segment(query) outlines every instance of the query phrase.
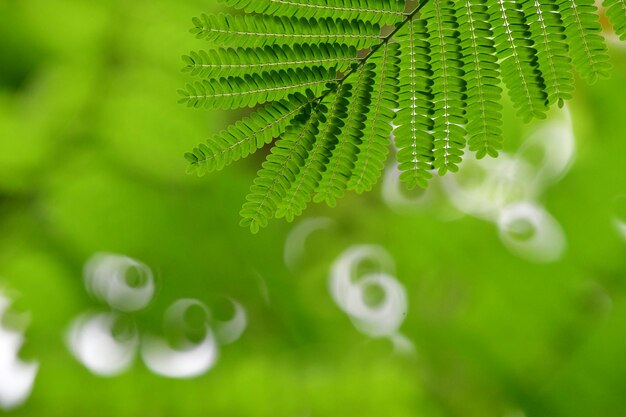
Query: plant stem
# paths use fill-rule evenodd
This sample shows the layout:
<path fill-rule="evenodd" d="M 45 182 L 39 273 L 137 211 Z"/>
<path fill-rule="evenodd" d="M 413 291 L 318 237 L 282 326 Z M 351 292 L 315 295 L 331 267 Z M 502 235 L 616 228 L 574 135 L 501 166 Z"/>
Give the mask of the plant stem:
<path fill-rule="evenodd" d="M 404 20 L 396 25 L 395 29 L 391 33 L 384 37 L 380 43 L 372 47 L 369 53 L 362 58 L 358 64 L 350 69 L 341 79 L 336 82 L 337 87 L 341 86 L 345 81 L 348 78 L 355 73 L 357 69 L 364 65 L 367 61 L 370 58 L 382 47 L 388 43 L 406 24 L 414 18 L 429 1 L 430 0 L 424 0 L 417 5 L 417 6 L 414 10 L 407 14 Z M 334 90 L 326 90 L 316 101 L 319 103 L 330 94 Z"/>

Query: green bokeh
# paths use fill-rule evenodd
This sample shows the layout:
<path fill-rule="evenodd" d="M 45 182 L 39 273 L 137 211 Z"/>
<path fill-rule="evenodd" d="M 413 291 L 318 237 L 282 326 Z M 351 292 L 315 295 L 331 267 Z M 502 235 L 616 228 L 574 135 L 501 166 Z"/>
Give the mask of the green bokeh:
<path fill-rule="evenodd" d="M 216 2 L 193 0 L 166 1 L 6 0 L 0 3 L 0 286 L 16 293 L 13 311 L 32 314 L 21 359 L 39 361 L 40 369 L 30 400 L 7 416 L 264 416 L 517 417 L 520 409 L 529 417 L 622 417 L 626 406 L 626 242 L 615 226 L 616 219 L 626 219 L 622 205 L 626 191 L 624 98 L 626 94 L 626 50 L 612 45 L 613 77 L 589 87 L 580 81 L 571 109 L 577 148 L 572 170 L 542 193 L 539 199 L 564 230 L 568 244 L 564 256 L 552 263 L 532 263 L 513 254 L 501 243 L 495 224 L 454 211 L 442 196 L 441 185 L 433 185 L 433 201 L 417 210 L 397 210 L 382 201 L 380 184 L 371 194 L 347 196 L 334 210 L 319 205 L 309 209 L 304 218 L 329 217 L 329 227 L 311 234 L 304 255 L 291 270 L 284 264 L 283 249 L 292 224 L 277 220 L 255 237 L 238 226 L 238 211 L 263 155 L 257 155 L 203 179 L 187 176 L 182 154 L 225 125 L 233 115 L 187 109 L 177 104 L 176 89 L 186 82 L 179 56 L 204 45 L 188 33 L 191 17 L 217 8 Z M 191 381 L 168 379 L 152 374 L 139 359 L 121 377 L 97 378 L 71 356 L 63 340 L 69 325 L 80 313 L 107 308 L 86 293 L 82 276 L 83 264 L 96 252 L 120 253 L 141 260 L 155 272 L 158 288 L 156 299 L 135 318 L 143 332 L 161 332 L 164 311 L 177 299 L 193 297 L 212 305 L 221 295 L 237 299 L 248 309 L 249 325 L 240 341 L 222 348 L 216 368 Z M 333 261 L 349 246 L 367 243 L 382 245 L 394 259 L 397 278 L 407 290 L 409 310 L 401 331 L 416 346 L 414 355 L 394 355 L 390 341 L 371 339 L 359 332 L 328 294 L 328 275 Z M 531 128 L 506 111 L 506 150 L 513 154 Z"/>

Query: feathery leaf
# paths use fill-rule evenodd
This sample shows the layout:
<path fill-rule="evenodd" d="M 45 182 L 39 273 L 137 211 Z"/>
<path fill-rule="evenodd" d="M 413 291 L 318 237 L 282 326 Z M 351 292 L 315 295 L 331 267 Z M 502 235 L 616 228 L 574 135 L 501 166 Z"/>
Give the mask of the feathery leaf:
<path fill-rule="evenodd" d="M 589 83 L 608 76 L 610 64 L 593 0 L 427 0 L 417 1 L 391 0 L 222 0 L 227 6 L 240 10 L 235 14 L 206 14 L 193 19 L 192 34 L 207 41 L 210 48 L 191 52 L 184 57 L 186 73 L 201 78 L 182 89 L 180 102 L 191 107 L 230 109 L 260 107 L 185 155 L 190 164 L 189 170 L 200 175 L 223 167 L 250 154 L 277 138 L 253 185 L 242 210 L 242 224 L 255 232 L 273 217 L 284 217 L 290 221 L 299 216 L 311 201 L 333 204 L 349 189 L 360 193 L 371 189 L 380 177 L 393 137 L 401 180 L 409 187 L 426 187 L 435 170 L 441 175 L 458 169 L 466 147 L 480 158 L 497 155 L 502 146 L 502 83 L 506 88 L 518 115 L 526 121 L 543 117 L 554 102 L 560 106 L 574 94 L 574 69 Z M 619 36 L 626 39 L 626 0 L 604 0 L 607 15 Z"/>
<path fill-rule="evenodd" d="M 307 155 L 315 141 L 320 121 L 320 116 L 325 111 L 319 111 L 316 106 L 310 105 L 307 109 L 296 116 L 271 151 L 254 181 L 247 199 L 240 213 L 242 217 L 241 225 L 249 227 L 253 233 L 258 232 L 259 228 L 267 225 L 268 219 L 274 216 L 278 205 L 285 197 L 290 186 L 297 176 L 306 159 Z"/>
<path fill-rule="evenodd" d="M 535 41 L 535 47 L 537 51 L 537 60 L 538 66 L 543 75 L 548 106 L 558 102 L 559 107 L 563 106 L 565 100 L 571 99 L 574 88 L 574 82 L 571 61 L 569 57 L 564 27 L 556 0 L 524 0 L 523 5 L 529 24 L 530 33 Z"/>
<path fill-rule="evenodd" d="M 197 38 L 206 40 L 221 47 L 262 47 L 268 45 L 274 45 L 278 42 L 283 45 L 328 43 L 332 44 L 339 43 L 353 46 L 357 48 L 363 48 L 380 43 L 380 25 L 367 21 L 329 18 L 314 19 L 298 18 L 282 16 L 258 15 L 230 15 L 222 13 L 210 15 L 204 14 L 193 19 L 194 27 L 190 30 Z"/>
<path fill-rule="evenodd" d="M 604 0 L 603 5 L 606 10 L 606 14 L 610 21 L 613 26 L 615 32 L 618 37 L 622 40 L 626 40 L 626 4 L 625 0 Z"/>
<path fill-rule="evenodd" d="M 398 33 L 397 40 L 400 45 L 401 55 L 399 108 L 395 123 L 400 126 L 394 132 L 396 146 L 398 150 L 397 157 L 401 173 L 400 178 L 410 189 L 416 186 L 427 187 L 427 181 L 433 176 L 430 172 L 432 168 L 434 141 L 431 131 L 433 127 L 432 113 L 434 105 L 432 99 L 432 72 L 430 62 L 431 52 L 428 33 L 426 29 L 426 22 L 422 20 L 410 20 L 403 30 Z"/>
<path fill-rule="evenodd" d="M 193 172 L 200 176 L 215 170 L 220 170 L 229 164 L 253 153 L 283 133 L 293 117 L 313 101 L 315 97 L 312 92 L 308 91 L 309 97 L 299 94 L 292 95 L 287 99 L 271 103 L 261 108 L 248 117 L 230 126 L 211 139 L 195 148 L 191 153 L 184 154 L 186 158 L 190 163 L 189 172 Z"/>
<path fill-rule="evenodd" d="M 502 90 L 499 85 L 500 75 L 500 68 L 497 60 L 495 44 L 493 37 L 493 28 L 488 14 L 487 0 L 466 0 L 457 2 L 457 13 L 458 19 L 464 58 L 464 79 L 466 83 L 466 106 L 468 141 L 469 149 L 475 153 L 478 159 L 488 156 L 497 157 L 498 151 L 502 148 L 501 131 L 502 118 L 500 101 Z"/>
<path fill-rule="evenodd" d="M 597 10 L 593 0 L 562 0 L 559 7 L 562 17 L 566 38 L 569 48 L 569 54 L 579 75 L 591 83 L 609 76 L 610 65 L 607 47 L 603 36 L 600 35 L 601 27 L 596 14 Z"/>
<path fill-rule="evenodd" d="M 362 140 L 359 149 L 356 162 L 347 186 L 349 190 L 354 190 L 358 193 L 370 190 L 380 177 L 389 151 L 389 141 L 393 126 L 392 124 L 396 115 L 395 110 L 398 106 L 400 48 L 398 43 L 386 43 L 381 49 L 381 53 L 369 61 L 376 65 L 377 73 L 373 87 L 372 100 L 372 108 L 365 123 Z"/>
<path fill-rule="evenodd" d="M 466 88 L 462 49 L 460 43 L 460 36 L 453 0 L 433 0 L 425 12 L 423 17 L 427 23 L 427 28 L 431 35 L 431 65 L 433 84 L 431 88 L 433 92 L 433 135 L 434 139 L 433 166 L 441 176 L 448 171 L 457 172 L 466 142 L 465 125 L 467 121 L 465 117 L 466 97 L 465 92 Z"/>
<path fill-rule="evenodd" d="M 308 44 L 288 46 L 269 45 L 263 48 L 221 48 L 204 51 L 192 52 L 183 58 L 187 65 L 184 70 L 195 76 L 213 78 L 233 76 L 242 77 L 267 71 L 277 71 L 315 66 L 330 70 L 344 70 L 358 61 L 356 48 L 348 45 L 332 45 L 324 43 L 309 45 Z"/>
<path fill-rule="evenodd" d="M 365 123 L 368 114 L 375 74 L 375 64 L 369 63 L 359 67 L 354 85 L 344 83 L 344 87 L 351 87 L 352 93 L 344 116 L 345 124 L 341 129 L 337 138 L 337 144 L 332 151 L 326 169 L 322 174 L 314 199 L 315 202 L 325 201 L 330 206 L 334 206 L 337 199 L 343 196 L 354 167 L 362 138 L 364 134 Z"/>
<path fill-rule="evenodd" d="M 197 107 L 231 109 L 246 107 L 251 107 L 268 102 L 285 99 L 291 94 L 303 93 L 309 90 L 320 93 L 327 83 L 336 79 L 336 70 L 320 67 L 302 68 L 264 72 L 260 74 L 249 74 L 242 77 L 233 77 L 204 80 L 187 85 L 186 89 L 180 91 L 181 98 L 178 102 L 186 104 L 190 107 Z"/>
<path fill-rule="evenodd" d="M 222 0 L 225 4 L 231 7 L 243 10 L 249 13 L 256 13 L 269 14 L 277 16 L 289 16 L 311 18 L 320 18 L 329 17 L 342 18 L 350 20 L 357 19 L 377 23 L 394 23 L 403 18 L 404 2 L 395 0 L 256 0 L 252 1 L 246 0 Z"/>

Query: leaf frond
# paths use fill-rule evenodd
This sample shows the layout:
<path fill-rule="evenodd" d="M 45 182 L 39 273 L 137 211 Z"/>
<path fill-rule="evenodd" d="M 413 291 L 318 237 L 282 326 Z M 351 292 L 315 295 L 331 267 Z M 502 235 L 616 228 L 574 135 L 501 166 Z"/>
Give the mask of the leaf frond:
<path fill-rule="evenodd" d="M 381 38 L 381 29 L 379 24 L 368 21 L 339 19 L 331 17 L 317 19 L 313 18 L 299 18 L 293 17 L 249 14 L 243 15 L 232 15 L 221 13 L 209 15 L 205 14 L 192 20 L 194 25 L 190 32 L 198 38 L 206 40 L 215 45 L 223 47 L 261 47 L 278 43 L 283 45 L 329 43 L 337 43 L 351 45 L 357 48 L 364 48 L 379 43 Z"/>
<path fill-rule="evenodd" d="M 381 53 L 371 60 L 377 70 L 374 82 L 372 96 L 372 106 L 366 121 L 356 162 L 347 185 L 348 190 L 355 190 L 358 194 L 370 190 L 378 180 L 383 170 L 389 151 L 389 141 L 396 115 L 395 111 L 398 107 L 398 102 L 400 63 L 400 45 L 396 43 L 387 43 L 381 48 Z"/>
<path fill-rule="evenodd" d="M 295 179 L 304 163 L 315 141 L 315 137 L 319 131 L 318 126 L 325 112 L 318 106 L 311 105 L 295 117 L 272 149 L 257 176 L 252 186 L 240 213 L 242 217 L 241 225 L 250 228 L 253 233 L 257 233 L 260 227 L 265 227 L 269 219 L 273 217 L 280 202 L 284 199 L 291 184 Z"/>
<path fill-rule="evenodd" d="M 252 1 L 246 0 L 221 0 L 228 6 L 243 10 L 249 13 L 256 13 L 269 14 L 277 16 L 289 16 L 309 18 L 318 18 L 333 17 L 351 20 L 356 19 L 377 23 L 394 23 L 403 18 L 404 2 L 396 0 L 256 0 Z"/>
<path fill-rule="evenodd" d="M 500 66 L 497 59 L 495 43 L 493 37 L 493 27 L 489 17 L 488 0 L 465 0 L 457 2 L 458 30 L 461 35 L 461 46 L 463 50 L 466 88 L 466 113 L 469 150 L 475 152 L 478 160 L 486 156 L 497 157 L 498 151 L 502 149 L 502 131 L 500 127 L 502 125 L 501 100 L 502 90 L 499 85 L 500 75 Z"/>
<path fill-rule="evenodd" d="M 606 10 L 606 14 L 612 25 L 617 36 L 622 40 L 626 40 L 626 2 L 623 0 L 604 0 L 603 5 Z"/>
<path fill-rule="evenodd" d="M 395 143 L 398 150 L 397 157 L 401 173 L 400 178 L 410 189 L 418 186 L 425 187 L 432 176 L 430 172 L 434 158 L 434 138 L 432 134 L 434 106 L 432 93 L 433 77 L 431 66 L 431 48 L 425 20 L 411 20 L 406 26 L 404 30 L 398 33 L 397 40 L 400 45 L 401 55 L 405 58 L 401 60 L 400 77 L 399 108 L 395 123 L 400 126 L 394 131 Z"/>
<path fill-rule="evenodd" d="M 190 162 L 189 172 L 202 176 L 210 172 L 223 169 L 227 165 L 242 158 L 246 157 L 281 135 L 289 124 L 292 118 L 313 102 L 315 98 L 312 92 L 308 91 L 308 96 L 297 94 L 291 96 L 287 99 L 271 103 L 261 108 L 248 117 L 237 122 L 185 155 L 186 159 Z"/>
<path fill-rule="evenodd" d="M 235 12 L 202 15 L 193 19 L 192 34 L 208 43 L 207 49 L 193 51 L 183 57 L 185 73 L 198 78 L 180 91 L 180 102 L 190 107 L 227 109 L 256 108 L 253 112 L 185 154 L 191 172 L 201 175 L 220 169 L 275 141 L 243 205 L 241 224 L 256 232 L 273 217 L 283 217 L 290 221 L 302 213 L 312 201 L 333 205 L 349 190 L 359 193 L 373 189 L 380 176 L 391 147 L 395 146 L 400 178 L 408 187 L 426 187 L 434 172 L 440 175 L 457 171 L 467 148 L 479 158 L 497 156 L 502 147 L 502 97 L 506 89 L 518 116 L 526 121 L 544 117 L 553 104 L 561 106 L 574 95 L 574 70 L 590 84 L 609 75 L 609 56 L 594 0 L 329 0 L 221 0 Z M 626 39 L 626 0 L 604 0 L 605 12 L 619 38 Z"/>
<path fill-rule="evenodd" d="M 579 75 L 590 83 L 594 83 L 599 79 L 608 78 L 611 67 L 606 44 L 604 37 L 600 35 L 601 29 L 597 14 L 597 9 L 593 0 L 565 0 L 560 3 L 559 7 L 562 17 L 566 37 L 569 47 L 569 54 Z"/>
<path fill-rule="evenodd" d="M 324 43 L 320 44 L 296 44 L 292 46 L 270 45 L 260 48 L 223 48 L 193 52 L 182 58 L 187 65 L 184 70 L 192 75 L 205 78 L 236 77 L 243 77 L 269 71 L 276 71 L 292 69 L 302 69 L 313 66 L 330 70 L 341 71 L 358 62 L 357 51 L 355 47 L 341 44 L 334 45 Z"/>
<path fill-rule="evenodd" d="M 277 218 L 284 217 L 291 222 L 296 216 L 300 215 L 312 199 L 316 189 L 320 183 L 323 174 L 333 154 L 333 150 L 337 146 L 339 133 L 345 125 L 343 120 L 348 110 L 349 99 L 351 95 L 352 85 L 346 84 L 341 86 L 339 90 L 328 96 L 327 99 L 332 99 L 332 103 L 325 114 L 326 118 L 324 119 L 317 139 L 306 159 L 305 164 L 292 183 L 285 198 L 280 203 L 276 214 Z"/>
<path fill-rule="evenodd" d="M 329 69 L 321 67 L 301 68 L 265 72 L 258 74 L 248 74 L 242 77 L 233 77 L 203 80 L 187 85 L 185 89 L 180 91 L 181 98 L 179 102 L 191 107 L 230 109 L 253 107 L 268 102 L 285 99 L 291 94 L 303 93 L 309 90 L 320 93 L 328 82 L 336 80 L 336 72 L 334 68 Z"/>
<path fill-rule="evenodd" d="M 344 83 L 345 88 L 352 90 L 348 105 L 342 118 L 345 124 L 341 128 L 337 138 L 337 144 L 334 148 L 321 178 L 314 197 L 315 202 L 325 201 L 330 206 L 335 206 L 337 198 L 342 198 L 355 165 L 359 151 L 359 146 L 364 133 L 365 123 L 369 110 L 375 75 L 375 64 L 369 63 L 359 68 L 354 85 Z"/>

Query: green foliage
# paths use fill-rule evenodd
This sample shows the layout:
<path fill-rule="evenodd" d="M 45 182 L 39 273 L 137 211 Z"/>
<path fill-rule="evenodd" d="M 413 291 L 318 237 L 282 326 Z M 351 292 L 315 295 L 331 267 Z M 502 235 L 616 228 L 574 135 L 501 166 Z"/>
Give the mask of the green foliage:
<path fill-rule="evenodd" d="M 420 2 L 389 0 L 224 0 L 225 5 L 243 11 L 243 15 L 214 14 L 194 19 L 193 35 L 211 42 L 208 50 L 192 52 L 184 58 L 187 73 L 202 78 L 181 90 L 181 101 L 189 106 L 228 109 L 259 107 L 250 115 L 186 154 L 192 172 L 201 174 L 221 168 L 279 138 L 258 175 L 242 211 L 243 224 L 256 231 L 274 217 L 292 219 L 303 211 L 311 200 L 332 205 L 348 190 L 366 192 L 377 182 L 387 157 L 392 132 L 402 179 L 409 187 L 426 187 L 433 172 L 457 171 L 466 147 L 480 158 L 497 155 L 502 146 L 501 83 L 505 85 L 518 115 L 525 120 L 544 117 L 551 106 L 572 98 L 575 68 L 581 77 L 590 82 L 607 77 L 610 66 L 595 7 L 592 0 L 426 0 Z M 626 37 L 626 11 L 623 1 L 606 0 L 605 7 L 618 35 Z"/>
<path fill-rule="evenodd" d="M 395 23 L 403 18 L 404 2 L 397 0 L 273 0 L 223 0 L 224 4 L 230 7 L 241 9 L 248 13 L 255 13 L 279 16 L 284 16 L 322 18 L 328 17 L 335 18 L 344 18 L 350 20 L 356 19 L 376 23 Z"/>
<path fill-rule="evenodd" d="M 566 41 L 565 31 L 556 0 L 543 0 L 541 4 L 536 0 L 524 0 L 523 6 L 528 17 L 530 31 L 535 43 L 539 68 L 543 75 L 545 83 L 545 91 L 547 95 L 547 104 L 550 105 L 556 102 L 562 107 L 564 100 L 571 100 L 574 87 L 574 80 Z"/>
<path fill-rule="evenodd" d="M 493 225 L 468 217 L 452 217 L 438 190 L 415 211 L 385 202 L 378 193 L 342 201 L 332 212 L 333 222 L 311 219 L 296 225 L 274 220 L 271 232 L 254 237 L 234 223 L 258 155 L 200 180 L 180 174 L 186 162 L 177 157 L 234 116 L 233 112 L 191 111 L 173 101 L 170 93 L 190 75 L 178 72 L 178 56 L 207 46 L 184 31 L 192 14 L 217 5 L 213 0 L 150 1 L 0 0 L 0 147 L 0 188 L 2 195 L 0 226 L 0 286 L 16 297 L 4 327 L 29 323 L 19 358 L 41 365 L 31 397 L 21 408 L 0 411 L 4 417 L 106 417 L 167 416 L 288 417 L 319 416 L 362 417 L 521 417 L 622 417 L 626 387 L 626 274 L 625 243 L 615 229 L 611 215 L 626 221 L 625 139 L 626 48 L 611 48 L 614 78 L 589 87 L 581 82 L 571 107 L 579 154 L 568 176 L 549 187 L 548 209 L 566 232 L 567 252 L 554 264 L 532 264 L 514 256 L 501 244 Z M 218 309 L 213 296 L 228 296 L 241 302 L 249 312 L 249 326 L 239 341 L 220 350 L 216 367 L 200 378 L 178 381 L 151 374 L 139 357 L 129 371 L 111 379 L 94 375 L 72 357 L 65 341 L 70 324 L 80 313 L 102 311 L 103 305 L 86 292 L 81 279 L 85 259 L 102 250 L 125 254 L 148 263 L 157 274 L 157 297 L 149 309 L 135 316 L 138 331 L 162 335 L 165 310 L 175 299 L 192 297 L 217 308 L 215 319 L 227 319 L 231 312 Z M 333 261 L 351 245 L 370 242 L 385 246 L 397 265 L 396 279 L 407 289 L 409 310 L 400 330 L 415 345 L 417 356 L 397 354 L 388 340 L 365 338 L 330 297 L 327 277 Z M 504 104 L 505 150 L 516 154 L 526 133 Z M 282 250 L 300 247 L 285 235 L 315 226 L 323 228 L 306 235 L 305 251 L 286 267 Z M 378 89 L 375 85 L 367 123 L 374 121 Z M 538 165 L 544 155 L 536 147 L 523 147 Z M 467 172 L 465 186 L 481 181 L 480 172 Z M 360 277 L 378 268 L 369 262 L 355 272 Z M 328 153 L 311 151 L 308 161 L 323 161 Z M 584 42 L 568 40 L 573 63 L 575 46 L 584 51 Z M 394 60 L 399 60 L 399 44 L 388 42 Z M 383 153 L 388 151 L 389 138 L 381 131 Z M 367 61 L 382 63 L 382 49 Z M 335 97 L 331 92 L 325 101 L 330 113 Z M 582 24 L 598 21 L 592 10 Z M 399 86 L 399 77 L 390 75 L 388 82 Z M 132 333 L 116 333 L 124 343 Z M 456 12 L 461 32 L 463 15 Z M 361 158 L 368 135 L 362 137 Z"/>
<path fill-rule="evenodd" d="M 279 40 L 281 45 L 305 44 L 310 45 L 324 43 L 333 46 L 338 44 L 351 45 L 361 48 L 377 44 L 380 40 L 380 25 L 368 21 L 337 19 L 332 17 L 315 19 L 298 18 L 283 16 L 255 15 L 230 15 L 221 13 L 209 15 L 205 14 L 198 18 L 193 18 L 194 28 L 190 31 L 199 39 L 204 39 L 215 45 L 224 45 L 231 48 L 240 47 L 261 47 L 267 45 L 273 45 Z"/>
<path fill-rule="evenodd" d="M 607 9 L 606 13 L 609 19 L 614 27 L 615 33 L 619 36 L 621 40 L 626 40 L 626 3 L 622 0 L 605 0 L 602 5 Z"/>
<path fill-rule="evenodd" d="M 301 214 L 313 197 L 322 177 L 322 171 L 332 157 L 334 149 L 337 145 L 337 134 L 341 131 L 336 127 L 340 125 L 347 112 L 348 99 L 351 93 L 351 84 L 345 84 L 337 91 L 332 93 L 333 97 L 332 103 L 329 109 L 317 108 L 323 112 L 324 118 L 324 123 L 319 135 L 320 139 L 316 141 L 309 153 L 306 162 L 297 174 L 296 179 L 291 185 L 286 196 L 280 203 L 276 216 L 285 218 L 291 221 L 296 216 Z"/>
<path fill-rule="evenodd" d="M 463 53 L 460 43 L 461 38 L 455 13 L 453 0 L 432 0 L 432 6 L 426 10 L 423 16 L 427 23 L 427 29 L 431 34 L 430 47 L 432 77 L 433 81 L 432 92 L 433 111 L 431 117 L 433 121 L 433 167 L 442 175 L 449 171 L 457 171 L 465 145 L 465 126 L 467 122 L 465 115 L 466 97 L 466 84 L 464 77 Z"/>
<path fill-rule="evenodd" d="M 321 105 L 310 105 L 296 116 L 287 127 L 283 135 L 276 143 L 253 184 L 249 194 L 241 212 L 243 218 L 242 225 L 250 227 L 253 232 L 257 232 L 259 228 L 267 225 L 267 220 L 272 217 L 281 201 L 286 197 L 290 185 L 295 181 L 300 169 L 304 164 L 309 152 L 314 145 L 316 136 L 319 131 L 319 125 L 325 112 Z"/>
<path fill-rule="evenodd" d="M 185 58 L 188 63 L 186 70 L 193 75 L 211 78 L 216 78 L 232 76 L 242 77 L 264 71 L 275 71 L 292 68 L 304 68 L 317 65 L 328 69 L 332 68 L 343 69 L 348 67 L 352 63 L 358 62 L 355 46 L 341 45 L 333 47 L 326 43 L 317 45 L 313 44 L 303 48 L 302 45 L 284 46 L 269 45 L 263 48 L 216 49 L 205 51 L 193 52 Z M 241 61 L 235 65 L 231 63 Z"/>
<path fill-rule="evenodd" d="M 410 20 L 405 29 L 399 32 L 397 39 L 400 46 L 403 70 L 400 70 L 400 84 L 399 109 L 396 123 L 400 126 L 395 130 L 396 145 L 398 149 L 397 157 L 402 174 L 400 178 L 407 183 L 410 188 L 420 185 L 425 187 L 431 176 L 430 171 L 433 158 L 432 111 L 433 105 L 431 92 L 432 80 L 428 35 L 424 20 Z"/>
<path fill-rule="evenodd" d="M 331 206 L 336 205 L 336 199 L 342 197 L 355 165 L 364 133 L 365 123 L 371 102 L 371 95 L 373 88 L 375 73 L 375 65 L 371 63 L 359 67 L 357 77 L 352 95 L 345 113 L 345 123 L 337 133 L 337 141 L 324 171 L 314 199 L 315 202 L 325 201 Z"/>
<path fill-rule="evenodd" d="M 461 40 L 461 46 L 465 50 L 464 63 L 467 101 L 466 114 L 467 120 L 468 144 L 471 151 L 476 152 L 477 158 L 482 158 L 487 155 L 494 157 L 498 156 L 498 150 L 502 148 L 502 132 L 500 128 L 502 122 L 501 107 L 499 103 L 503 89 L 499 86 L 500 70 L 497 59 L 493 28 L 490 17 L 487 0 L 480 0 L 474 1 L 466 0 L 457 2 L 458 30 L 464 35 Z"/>
<path fill-rule="evenodd" d="M 377 181 L 383 171 L 385 162 L 387 158 L 389 149 L 389 138 L 392 131 L 392 122 L 396 116 L 394 109 L 398 108 L 399 74 L 399 57 L 400 51 L 398 43 L 385 43 L 382 48 L 381 53 L 373 56 L 370 61 L 378 71 L 374 81 L 372 96 L 372 106 L 366 119 L 361 142 L 358 149 L 357 158 L 347 186 L 349 190 L 354 190 L 359 193 L 370 190 Z"/>
<path fill-rule="evenodd" d="M 244 107 L 254 107 L 263 103 L 286 99 L 293 93 L 304 93 L 311 91 L 319 94 L 327 83 L 336 79 L 336 70 L 320 67 L 306 67 L 301 69 L 273 70 L 260 73 L 248 74 L 242 77 L 230 77 L 217 79 L 213 78 L 200 81 L 187 85 L 186 90 L 182 91 L 180 102 L 192 107 L 220 108 L 224 109 Z"/>
<path fill-rule="evenodd" d="M 593 0 L 563 0 L 559 6 L 564 24 L 566 37 L 568 41 L 569 51 L 573 63 L 581 76 L 591 83 L 595 82 L 599 78 L 607 78 L 610 67 L 608 53 L 603 37 L 599 34 L 601 27 L 596 15 L 597 9 Z"/>
<path fill-rule="evenodd" d="M 248 117 L 230 126 L 219 134 L 212 140 L 200 145 L 191 153 L 186 154 L 192 169 L 200 174 L 220 169 L 232 162 L 247 156 L 271 141 L 285 131 L 291 120 L 306 106 L 311 103 L 312 99 L 296 93 L 287 100 L 278 101 L 261 108 Z"/>

